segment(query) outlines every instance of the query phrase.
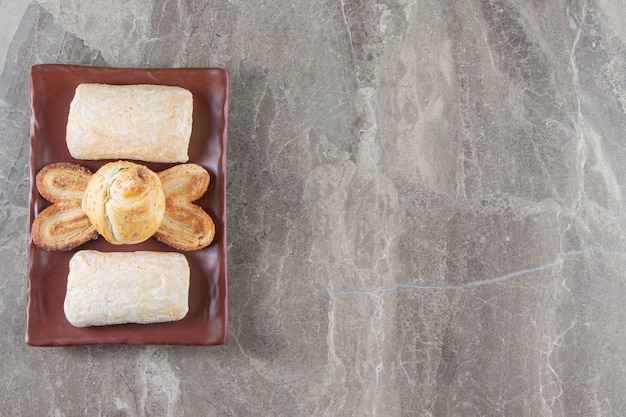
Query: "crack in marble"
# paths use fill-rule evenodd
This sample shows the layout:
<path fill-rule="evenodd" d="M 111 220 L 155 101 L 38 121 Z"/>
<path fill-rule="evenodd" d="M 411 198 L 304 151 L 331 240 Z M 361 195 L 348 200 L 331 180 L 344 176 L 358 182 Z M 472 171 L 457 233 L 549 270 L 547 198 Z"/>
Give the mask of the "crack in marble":
<path fill-rule="evenodd" d="M 349 22 L 348 21 L 346 12 L 345 8 L 346 4 L 344 0 L 342 0 L 341 3 L 341 8 L 343 20 L 349 37 L 350 42 L 350 46 L 352 55 L 354 55 L 354 44 Z M 358 81 L 358 76 L 357 78 L 357 83 Z"/>
<path fill-rule="evenodd" d="M 556 261 L 535 267 L 514 272 L 501 276 L 455 285 L 421 284 L 398 283 L 387 287 L 382 287 L 366 290 L 357 289 L 347 290 L 336 290 L 329 286 L 326 289 L 329 296 L 334 297 L 369 296 L 373 296 L 396 292 L 400 290 L 418 290 L 423 291 L 446 290 L 457 290 L 480 287 L 482 286 L 501 283 L 518 277 L 531 274 L 560 266 L 566 258 L 571 258 L 591 252 L 595 252 L 603 254 L 610 257 L 617 257 L 626 259 L 626 252 L 614 251 L 605 251 L 601 246 L 593 246 L 588 248 L 576 251 L 571 251 L 560 254 Z"/>
<path fill-rule="evenodd" d="M 574 320 L 571 325 L 551 342 L 547 351 L 541 351 L 541 355 L 546 357 L 546 361 L 545 366 L 541 364 L 538 371 L 539 373 L 539 386 L 538 384 L 539 393 L 545 406 L 550 410 L 554 407 L 557 401 L 564 393 L 563 386 L 563 380 L 551 362 L 550 358 L 555 349 L 562 345 L 564 339 L 577 325 L 583 325 L 588 327 L 592 324 Z M 557 385 L 558 390 L 554 395 L 548 396 L 544 394 L 544 385 Z M 554 379 L 554 381 L 543 382 L 544 378 L 541 373 L 546 369 Z M 561 367 L 563 364 L 559 364 Z"/>
<path fill-rule="evenodd" d="M 580 178 L 579 182 L 578 195 L 575 202 L 574 211 L 577 215 L 582 207 L 584 195 L 585 167 L 587 160 L 585 134 L 585 118 L 582 113 L 581 90 L 579 84 L 579 74 L 578 65 L 576 57 L 576 52 L 580 39 L 583 30 L 582 25 L 578 24 L 576 35 L 569 55 L 570 59 L 570 64 L 572 72 L 572 82 L 576 99 L 576 121 L 575 125 L 576 135 L 576 149 L 577 153 L 580 157 L 579 166 L 579 172 Z M 586 15 L 586 9 L 587 3 L 586 0 L 582 7 L 582 22 L 584 22 Z M 572 26 L 570 20 L 570 28 Z M 569 19 L 572 19 L 572 14 Z"/>
<path fill-rule="evenodd" d="M 337 395 L 337 387 L 345 385 L 342 383 L 333 384 L 338 377 L 344 383 L 346 376 L 345 366 L 337 351 L 335 337 L 336 332 L 335 309 L 330 307 L 328 314 L 328 318 L 327 349 L 327 356 L 329 360 L 327 368 L 327 375 L 324 380 L 323 393 L 327 393 L 329 390 L 333 390 L 334 394 L 330 403 L 327 408 L 329 410 L 334 410 L 335 412 L 344 408 L 347 400 L 347 395 L 345 390 L 342 395 Z"/>
<path fill-rule="evenodd" d="M 497 66 L 487 34 L 485 28 L 480 19 L 478 13 L 470 0 L 467 0 L 467 3 L 473 14 L 476 22 L 479 27 L 480 33 L 485 46 L 485 50 L 487 51 L 491 65 L 495 75 L 499 79 L 503 79 L 502 75 Z"/>

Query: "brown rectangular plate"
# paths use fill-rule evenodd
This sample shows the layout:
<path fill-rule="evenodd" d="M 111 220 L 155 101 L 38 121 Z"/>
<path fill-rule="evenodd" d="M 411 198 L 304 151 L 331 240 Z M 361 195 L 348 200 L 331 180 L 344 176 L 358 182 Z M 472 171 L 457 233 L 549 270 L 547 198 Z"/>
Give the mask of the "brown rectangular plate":
<path fill-rule="evenodd" d="M 157 252 L 174 250 L 152 238 L 144 242 L 132 245 L 111 245 L 101 237 L 68 252 L 43 251 L 34 245 L 29 233 L 28 261 L 27 313 L 25 339 L 30 346 L 54 346 L 100 344 L 159 344 L 214 345 L 223 344 L 226 338 L 227 322 L 226 173 L 226 136 L 228 105 L 228 76 L 225 70 L 213 68 L 157 69 L 108 68 L 50 64 L 32 66 L 31 73 L 31 115 L 29 173 L 29 207 L 31 224 L 40 211 L 49 205 L 38 193 L 35 183 L 36 173 L 46 165 L 55 162 L 72 162 L 85 166 L 94 172 L 109 160 L 96 161 L 78 160 L 71 157 L 65 142 L 65 132 L 70 103 L 77 85 L 83 83 L 128 84 L 155 84 L 177 86 L 190 90 L 194 96 L 193 126 L 189 150 L 190 162 L 201 165 L 209 171 L 211 180 L 207 193 L 196 203 L 211 215 L 216 227 L 215 239 L 209 247 L 198 251 L 183 252 L 188 259 L 191 272 L 189 298 L 189 313 L 182 321 L 144 325 L 136 324 L 81 328 L 74 327 L 66 320 L 63 309 L 70 258 L 77 250 L 90 249 L 108 252 L 152 250 Z M 174 165 L 136 161 L 158 172 Z"/>

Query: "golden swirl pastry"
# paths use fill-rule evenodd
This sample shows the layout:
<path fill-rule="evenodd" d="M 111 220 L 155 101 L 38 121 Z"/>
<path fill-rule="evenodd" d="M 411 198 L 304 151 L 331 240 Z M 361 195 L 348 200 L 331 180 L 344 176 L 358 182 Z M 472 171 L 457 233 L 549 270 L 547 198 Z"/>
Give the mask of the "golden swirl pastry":
<path fill-rule="evenodd" d="M 202 249 L 211 243 L 215 234 L 215 226 L 210 216 L 199 206 L 192 203 L 200 198 L 207 190 L 210 180 L 209 173 L 201 166 L 190 163 L 175 166 L 159 173 L 166 197 L 166 205 L 165 216 L 161 225 L 155 235 L 156 239 L 178 250 L 189 251 Z"/>
<path fill-rule="evenodd" d="M 98 232 L 109 242 L 113 244 L 130 244 L 142 242 L 151 237 L 160 227 L 165 214 L 165 196 L 159 176 L 148 168 L 142 165 L 127 161 L 119 161 L 106 164 L 93 174 L 85 191 L 82 202 L 83 209 Z"/>
<path fill-rule="evenodd" d="M 89 170 L 77 164 L 65 163 L 55 163 L 45 166 L 36 176 L 36 186 L 41 195 L 53 204 L 45 209 L 34 219 L 31 229 L 31 237 L 35 245 L 46 250 L 70 250 L 92 239 L 97 238 L 97 233 L 81 206 L 82 197 L 92 175 Z"/>

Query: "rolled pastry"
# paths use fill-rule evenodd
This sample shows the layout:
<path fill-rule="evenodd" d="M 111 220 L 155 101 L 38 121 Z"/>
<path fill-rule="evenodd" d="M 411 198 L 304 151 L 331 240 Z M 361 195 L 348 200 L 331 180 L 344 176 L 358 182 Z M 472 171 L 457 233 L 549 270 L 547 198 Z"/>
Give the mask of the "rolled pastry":
<path fill-rule="evenodd" d="M 66 135 L 67 146 L 71 155 L 77 159 L 130 159 L 154 162 L 185 162 L 189 159 L 188 150 L 192 127 L 193 99 L 191 92 L 179 87 L 141 84 L 135 85 L 80 84 L 76 89 L 74 97 L 70 105 Z"/>
<path fill-rule="evenodd" d="M 128 161 L 119 161 L 106 164 L 93 174 L 86 188 L 82 201 L 82 208 L 98 232 L 109 242 L 115 244 L 130 244 L 137 243 L 147 240 L 159 229 L 165 214 L 165 196 L 161 181 L 158 175 L 145 166 Z"/>
<path fill-rule="evenodd" d="M 188 299 L 190 270 L 185 256 L 179 253 L 169 252 L 116 252 L 108 253 L 89 250 L 78 251 L 71 259 L 64 308 L 65 316 L 72 325 L 78 327 L 98 326 L 128 323 L 138 323 L 142 324 L 182 320 L 188 312 Z"/>

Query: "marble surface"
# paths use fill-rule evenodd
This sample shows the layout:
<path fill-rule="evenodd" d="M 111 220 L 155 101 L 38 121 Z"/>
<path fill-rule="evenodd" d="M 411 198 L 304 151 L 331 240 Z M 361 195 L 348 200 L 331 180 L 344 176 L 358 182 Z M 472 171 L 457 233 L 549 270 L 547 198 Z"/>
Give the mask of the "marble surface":
<path fill-rule="evenodd" d="M 0 0 L 0 376 L 0 415 L 101 416 L 626 416 L 626 219 L 626 13 L 621 0 L 576 0 L 561 2 L 473 0 L 261 1 L 128 0 L 105 6 L 97 0 Z M 218 347 L 147 346 L 29 347 L 24 343 L 27 225 L 28 69 L 37 62 L 142 67 L 218 66 L 229 71 L 231 84 L 228 138 L 229 332 L 226 345 Z"/>

